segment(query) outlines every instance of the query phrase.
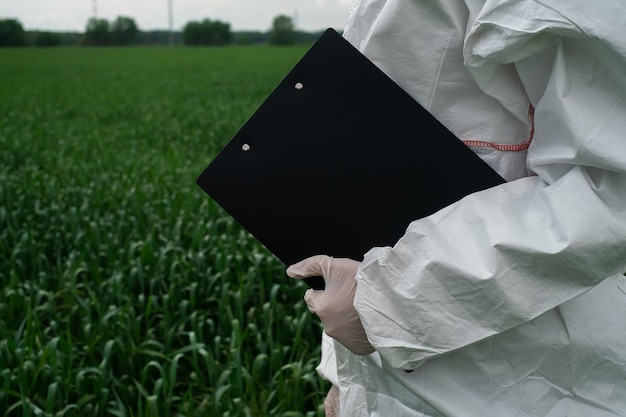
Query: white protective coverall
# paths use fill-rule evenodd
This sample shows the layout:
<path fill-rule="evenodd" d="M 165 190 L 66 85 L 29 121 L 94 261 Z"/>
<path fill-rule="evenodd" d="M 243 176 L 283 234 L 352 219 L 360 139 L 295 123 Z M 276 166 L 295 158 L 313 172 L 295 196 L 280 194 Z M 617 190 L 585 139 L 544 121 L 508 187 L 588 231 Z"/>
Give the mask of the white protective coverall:
<path fill-rule="evenodd" d="M 396 246 L 369 250 L 356 275 L 357 287 L 354 303 L 375 353 L 357 357 L 339 344 L 325 337 L 319 372 L 340 388 L 340 416 L 507 417 L 511 416 L 590 417 L 626 416 L 626 276 L 626 171 L 626 4 L 619 0 L 361 0 L 352 6 L 344 36 L 451 130 L 509 182 L 472 195 L 428 217 L 413 222 Z M 355 206 L 368 203 L 366 194 Z"/>

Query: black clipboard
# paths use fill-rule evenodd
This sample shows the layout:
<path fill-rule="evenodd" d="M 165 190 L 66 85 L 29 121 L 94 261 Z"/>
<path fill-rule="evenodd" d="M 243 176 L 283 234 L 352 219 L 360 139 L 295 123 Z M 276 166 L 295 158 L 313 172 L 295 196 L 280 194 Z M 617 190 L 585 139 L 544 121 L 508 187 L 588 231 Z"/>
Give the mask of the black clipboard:
<path fill-rule="evenodd" d="M 411 221 L 427 216 L 471 193 L 506 182 L 412 98 L 332 28 L 328 29 L 317 41 L 197 179 L 197 184 L 271 252 L 287 266 L 317 253 L 361 260 L 371 247 L 393 245 L 403 234 Z M 305 280 L 311 288 L 325 288 L 321 276 Z"/>

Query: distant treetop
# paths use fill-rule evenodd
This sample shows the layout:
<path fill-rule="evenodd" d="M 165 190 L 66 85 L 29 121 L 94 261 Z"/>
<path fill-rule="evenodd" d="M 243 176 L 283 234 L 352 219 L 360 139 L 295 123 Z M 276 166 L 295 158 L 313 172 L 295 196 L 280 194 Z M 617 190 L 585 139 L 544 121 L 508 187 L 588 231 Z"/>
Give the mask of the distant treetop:
<path fill-rule="evenodd" d="M 119 16 L 111 23 L 105 19 L 89 18 L 84 35 L 84 44 L 97 46 L 114 45 L 128 45 L 132 44 L 136 41 L 139 30 L 133 18 L 123 16 Z"/>
<path fill-rule="evenodd" d="M 0 47 L 22 46 L 26 45 L 26 41 L 25 32 L 21 24 L 18 20 L 14 19 L 0 19 Z"/>
<path fill-rule="evenodd" d="M 291 45 L 295 44 L 296 38 L 296 34 L 295 27 L 291 18 L 291 17 L 284 15 L 279 15 L 274 18 L 271 29 L 269 33 L 269 43 L 275 45 Z"/>
<path fill-rule="evenodd" d="M 231 43 L 232 35 L 229 23 L 222 22 L 218 20 L 212 21 L 209 19 L 205 19 L 200 22 L 196 21 L 190 21 L 185 26 L 182 33 L 184 44 L 194 46 L 205 45 L 227 45 Z"/>

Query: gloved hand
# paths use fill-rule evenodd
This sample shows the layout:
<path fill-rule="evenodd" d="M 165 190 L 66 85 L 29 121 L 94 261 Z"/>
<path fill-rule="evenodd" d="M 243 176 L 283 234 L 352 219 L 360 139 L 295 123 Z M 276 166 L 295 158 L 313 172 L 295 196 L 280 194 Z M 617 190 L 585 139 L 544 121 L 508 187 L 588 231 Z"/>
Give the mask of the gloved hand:
<path fill-rule="evenodd" d="M 308 289 L 303 297 L 311 311 L 318 315 L 322 322 L 326 333 L 354 353 L 358 355 L 366 355 L 372 353 L 374 349 L 369 342 L 359 316 L 353 304 L 356 288 L 355 276 L 360 262 L 345 258 L 336 259 L 323 255 L 316 255 L 288 267 L 287 275 L 296 279 L 301 279 L 313 276 L 322 276 L 325 281 L 325 290 Z"/>
<path fill-rule="evenodd" d="M 339 395 L 339 390 L 336 385 L 332 385 L 332 386 L 328 392 L 324 402 L 325 417 L 338 417 L 340 408 Z"/>

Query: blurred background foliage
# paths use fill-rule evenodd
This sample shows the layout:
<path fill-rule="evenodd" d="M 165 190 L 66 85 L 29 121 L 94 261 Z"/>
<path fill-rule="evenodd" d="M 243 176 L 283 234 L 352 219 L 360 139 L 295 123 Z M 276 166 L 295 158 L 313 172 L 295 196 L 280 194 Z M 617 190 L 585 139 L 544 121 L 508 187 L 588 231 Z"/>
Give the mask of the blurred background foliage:
<path fill-rule="evenodd" d="M 18 19 L 0 19 L 0 47 L 14 47 L 33 46 L 42 47 L 65 46 L 155 45 L 219 46 L 230 45 L 253 45 L 267 44 L 279 46 L 287 46 L 313 43 L 323 31 L 309 32 L 297 29 L 291 16 L 278 15 L 272 20 L 270 29 L 266 31 L 232 31 L 230 23 L 215 19 L 205 19 L 187 22 L 180 31 L 170 30 L 141 30 L 131 16 L 118 16 L 115 20 L 111 21 L 94 16 L 87 21 L 84 33 L 74 32 L 25 30 Z"/>

